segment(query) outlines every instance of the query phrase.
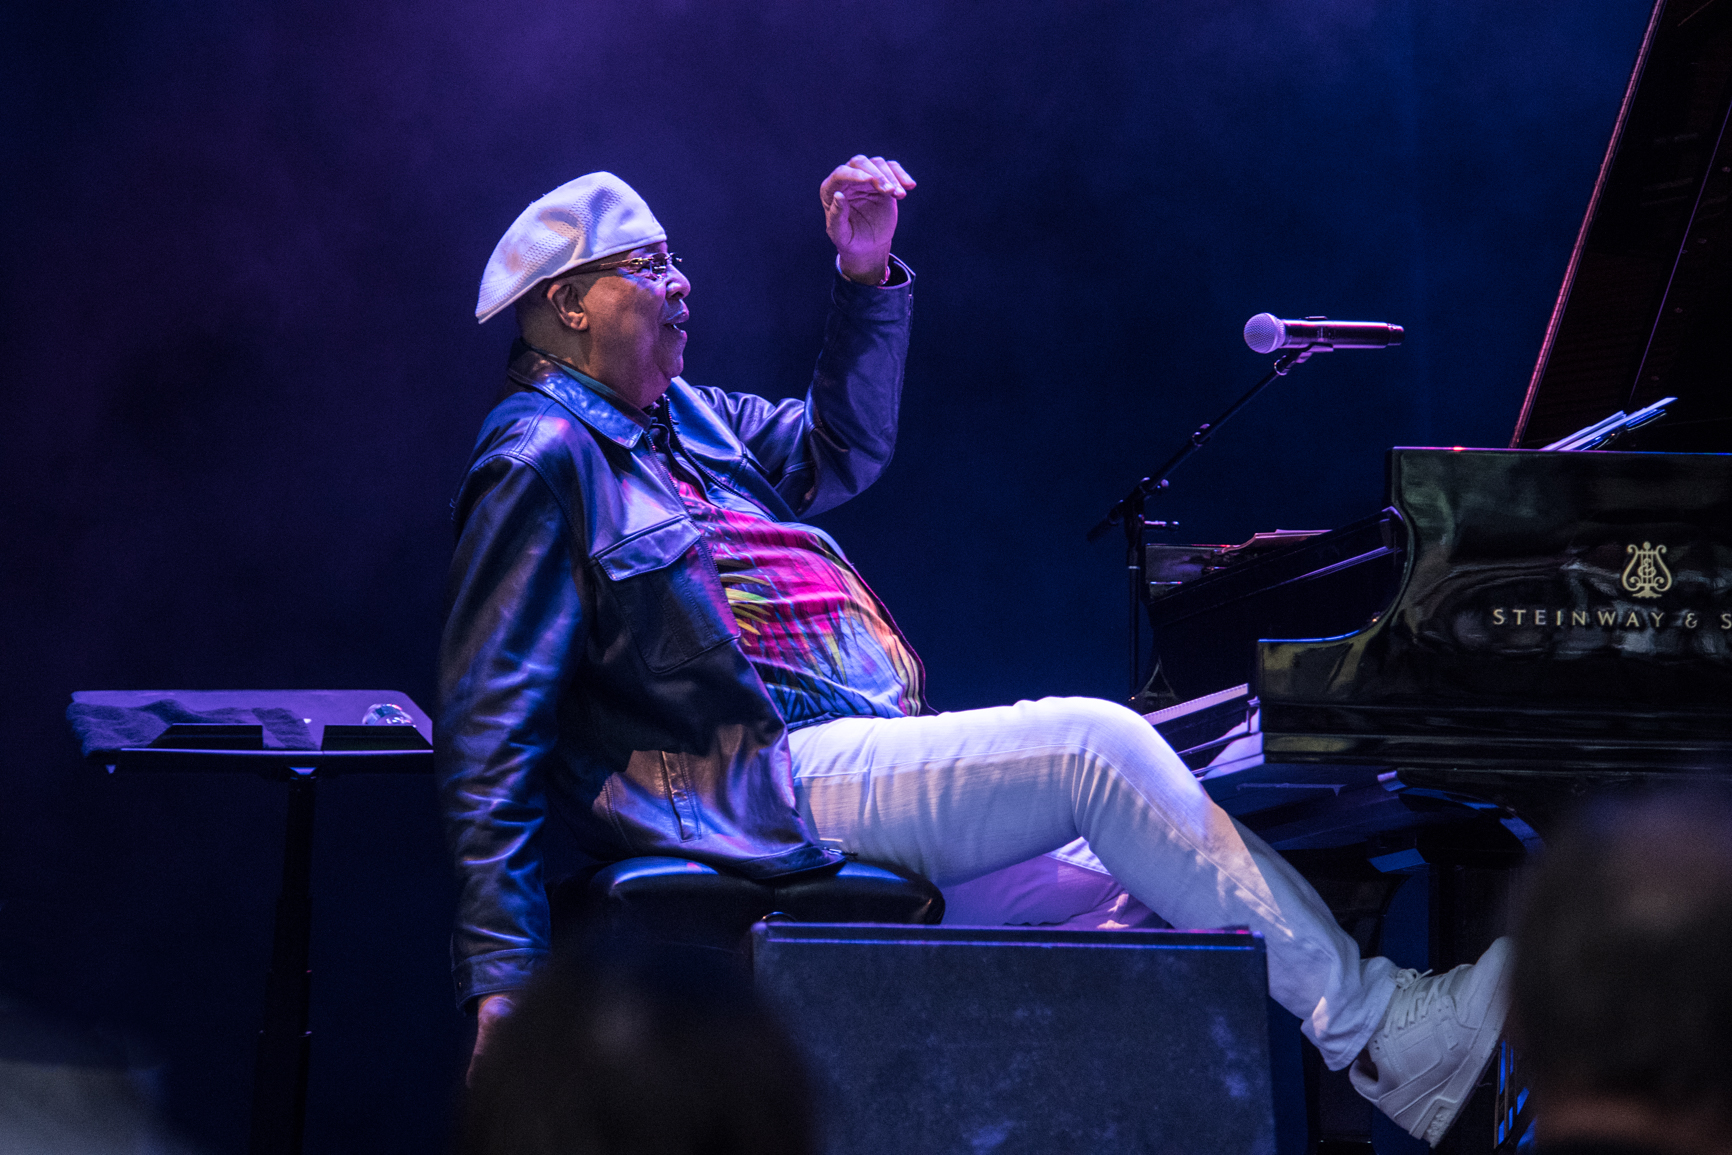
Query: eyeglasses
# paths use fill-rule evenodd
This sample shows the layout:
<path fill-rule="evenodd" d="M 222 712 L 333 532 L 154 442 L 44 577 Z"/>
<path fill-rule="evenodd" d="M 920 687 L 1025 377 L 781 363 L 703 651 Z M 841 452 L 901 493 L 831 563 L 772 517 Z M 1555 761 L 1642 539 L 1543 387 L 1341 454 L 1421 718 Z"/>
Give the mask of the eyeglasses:
<path fill-rule="evenodd" d="M 648 275 L 658 282 L 667 277 L 671 270 L 683 263 L 682 258 L 672 253 L 656 253 L 646 257 L 631 257 L 591 266 L 585 266 L 569 270 L 564 276 L 622 270 L 632 275 Z"/>

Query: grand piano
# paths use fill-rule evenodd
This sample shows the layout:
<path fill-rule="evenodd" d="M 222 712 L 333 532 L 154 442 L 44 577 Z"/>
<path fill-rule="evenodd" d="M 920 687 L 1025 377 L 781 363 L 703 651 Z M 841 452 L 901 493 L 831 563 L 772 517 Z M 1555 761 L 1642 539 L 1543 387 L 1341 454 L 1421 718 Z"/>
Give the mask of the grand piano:
<path fill-rule="evenodd" d="M 1236 547 L 1142 543 L 1140 592 L 1155 650 L 1138 703 L 1223 807 L 1299 864 L 1366 948 L 1375 948 L 1383 911 L 1404 875 L 1425 871 L 1430 881 L 1431 965 L 1470 960 L 1497 932 L 1509 876 L 1574 804 L 1595 794 L 1732 775 L 1732 377 L 1722 345 L 1732 319 L 1732 1 L 1658 0 L 1653 13 L 1507 449 L 1396 448 L 1389 451 L 1384 509 L 1333 532 L 1261 534 Z M 1520 1085 L 1502 1071 L 1504 1098 L 1485 1092 L 1446 1142 L 1458 1152 L 1514 1149 Z M 1665 401 L 1663 419 L 1621 432 L 1614 443 L 1573 433 Z M 1313 1118 L 1313 1130 L 1351 1149 L 1358 1123 L 1337 1095 L 1337 1120 Z"/>

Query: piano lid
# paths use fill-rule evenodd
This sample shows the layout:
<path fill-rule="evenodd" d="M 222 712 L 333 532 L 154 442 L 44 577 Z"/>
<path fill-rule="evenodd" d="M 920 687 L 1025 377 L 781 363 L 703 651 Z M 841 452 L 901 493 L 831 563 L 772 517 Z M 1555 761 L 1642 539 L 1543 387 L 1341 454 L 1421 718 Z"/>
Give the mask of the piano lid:
<path fill-rule="evenodd" d="M 1657 0 L 1564 279 L 1511 443 L 1514 448 L 1538 448 L 1619 410 L 1633 411 L 1671 394 L 1680 398 L 1663 420 L 1624 436 L 1618 450 L 1732 451 L 1732 399 L 1725 342 L 1732 305 L 1732 136 L 1727 130 L 1732 105 L 1732 0 Z"/>

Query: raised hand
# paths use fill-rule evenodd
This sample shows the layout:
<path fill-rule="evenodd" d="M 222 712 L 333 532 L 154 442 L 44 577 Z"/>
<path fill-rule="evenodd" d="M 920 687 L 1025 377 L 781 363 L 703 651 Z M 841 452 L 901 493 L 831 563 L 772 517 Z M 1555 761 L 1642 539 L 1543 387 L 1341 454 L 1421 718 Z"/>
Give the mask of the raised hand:
<path fill-rule="evenodd" d="M 837 249 L 843 274 L 856 282 L 878 285 L 887 279 L 889 255 L 898 217 L 898 204 L 917 183 L 896 160 L 858 155 L 832 171 L 819 187 L 825 214 L 826 232 Z"/>

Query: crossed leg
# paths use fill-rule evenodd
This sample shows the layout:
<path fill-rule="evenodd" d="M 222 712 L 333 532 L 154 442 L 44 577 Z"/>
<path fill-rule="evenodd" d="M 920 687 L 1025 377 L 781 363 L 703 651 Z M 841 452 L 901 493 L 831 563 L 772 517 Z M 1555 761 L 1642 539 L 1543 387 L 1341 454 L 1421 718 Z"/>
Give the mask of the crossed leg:
<path fill-rule="evenodd" d="M 1135 898 L 1178 927 L 1248 926 L 1265 937 L 1272 996 L 1296 1015 L 1332 1070 L 1351 1064 L 1377 1029 L 1396 989 L 1394 965 L 1383 958 L 1364 959 L 1312 888 L 1280 856 L 1214 805 L 1185 765 L 1143 719 L 1123 706 L 1085 698 L 1050 698 L 1011 706 L 905 718 L 846 718 L 802 729 L 791 735 L 798 805 L 822 838 L 867 861 L 899 865 L 919 872 L 941 887 L 967 881 L 1085 838 L 1098 858 Z"/>

